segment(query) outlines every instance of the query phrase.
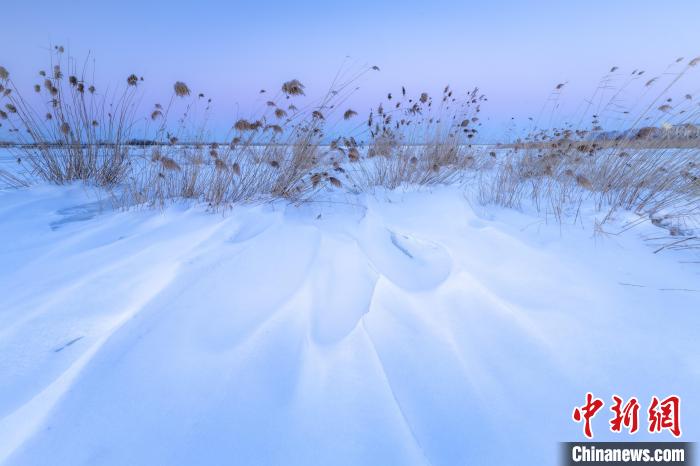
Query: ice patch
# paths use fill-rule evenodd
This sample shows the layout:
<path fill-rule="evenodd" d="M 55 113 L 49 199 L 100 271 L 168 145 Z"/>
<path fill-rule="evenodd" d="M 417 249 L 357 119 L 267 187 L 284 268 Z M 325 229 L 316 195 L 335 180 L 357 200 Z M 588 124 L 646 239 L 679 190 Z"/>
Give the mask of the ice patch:
<path fill-rule="evenodd" d="M 94 219 L 98 215 L 103 212 L 108 208 L 108 204 L 98 201 L 60 209 L 56 213 L 63 218 L 51 222 L 50 226 L 52 230 L 56 230 L 68 224 L 78 222 L 82 222 Z"/>

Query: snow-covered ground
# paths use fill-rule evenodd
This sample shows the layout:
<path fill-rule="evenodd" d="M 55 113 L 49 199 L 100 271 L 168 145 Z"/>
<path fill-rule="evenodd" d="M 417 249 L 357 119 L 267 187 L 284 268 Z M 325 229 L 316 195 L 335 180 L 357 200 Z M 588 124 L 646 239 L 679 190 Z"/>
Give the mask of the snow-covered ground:
<path fill-rule="evenodd" d="M 693 250 L 654 252 L 647 238 L 667 233 L 647 223 L 617 235 L 594 234 L 588 216 L 577 226 L 560 226 L 520 212 L 471 206 L 459 188 L 329 198 L 329 202 L 240 206 L 222 216 L 198 207 L 172 206 L 161 212 L 146 210 L 115 211 L 84 187 L 38 187 L 0 192 L 0 464 L 17 465 L 375 464 L 379 465 L 558 464 L 558 441 L 583 440 L 581 425 L 571 421 L 572 407 L 583 404 L 587 390 L 607 401 L 613 393 L 641 400 L 644 431 L 646 402 L 652 396 L 681 395 L 683 439 L 700 438 L 700 264 Z M 611 434 L 608 427 L 609 405 L 593 422 L 595 440 L 671 440 L 670 434 Z"/>

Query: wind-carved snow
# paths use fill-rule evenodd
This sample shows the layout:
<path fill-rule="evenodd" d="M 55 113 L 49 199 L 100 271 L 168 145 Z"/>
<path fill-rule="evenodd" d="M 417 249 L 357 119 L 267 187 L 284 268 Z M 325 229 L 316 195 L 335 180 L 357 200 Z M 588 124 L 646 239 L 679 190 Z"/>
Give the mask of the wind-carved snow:
<path fill-rule="evenodd" d="M 675 393 L 683 397 L 683 437 L 696 438 L 700 427 L 698 316 L 700 293 L 662 289 L 698 289 L 698 265 L 680 263 L 682 252 L 652 254 L 639 235 L 657 231 L 650 225 L 602 240 L 581 227 L 546 225 L 533 216 L 495 209 L 478 216 L 457 189 L 344 198 L 300 205 L 238 206 L 223 215 L 177 205 L 162 211 L 114 211 L 77 188 L 37 187 L 0 194 L 0 463 L 9 465 L 152 464 L 417 464 L 558 464 L 558 441 L 581 439 L 580 427 L 570 420 L 571 410 L 589 390 L 607 399 L 613 393 L 641 398 Z M 594 427 L 597 440 L 618 440 L 602 418 Z M 669 439 L 640 433 L 635 439 Z"/>

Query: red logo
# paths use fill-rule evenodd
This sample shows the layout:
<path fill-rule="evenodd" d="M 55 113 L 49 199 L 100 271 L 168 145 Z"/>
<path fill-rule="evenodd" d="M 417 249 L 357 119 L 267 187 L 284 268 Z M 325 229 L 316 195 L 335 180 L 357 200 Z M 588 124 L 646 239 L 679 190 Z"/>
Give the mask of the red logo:
<path fill-rule="evenodd" d="M 677 438 L 681 436 L 680 421 L 680 397 L 673 395 L 660 401 L 656 396 L 653 396 L 648 412 L 649 426 L 649 432 L 660 432 L 667 429 Z"/>
<path fill-rule="evenodd" d="M 652 397 L 648 410 L 648 433 L 658 433 L 667 430 L 676 438 L 681 437 L 680 414 L 680 396 L 672 395 L 662 400 L 655 396 Z M 616 395 L 612 395 L 613 404 L 610 409 L 614 416 L 609 421 L 610 432 L 621 433 L 625 428 L 631 436 L 639 430 L 639 421 L 640 403 L 636 397 L 631 397 L 627 401 Z M 577 423 L 583 422 L 583 433 L 589 439 L 593 438 L 592 420 L 604 406 L 604 401 L 587 392 L 585 402 L 582 406 L 576 406 L 573 411 L 572 418 Z"/>
<path fill-rule="evenodd" d="M 640 406 L 636 397 L 631 398 L 623 405 L 623 399 L 616 395 L 613 395 L 614 404 L 610 409 L 615 415 L 610 421 L 610 430 L 613 432 L 621 432 L 623 427 L 629 430 L 629 434 L 633 434 L 638 431 L 639 423 L 639 410 Z"/>
<path fill-rule="evenodd" d="M 581 422 L 583 419 L 584 425 L 584 435 L 588 438 L 593 438 L 593 435 L 591 425 L 591 420 L 604 405 L 603 399 L 594 398 L 592 393 L 588 392 L 586 395 L 586 404 L 580 407 L 576 407 L 573 412 L 572 417 L 575 422 Z"/>

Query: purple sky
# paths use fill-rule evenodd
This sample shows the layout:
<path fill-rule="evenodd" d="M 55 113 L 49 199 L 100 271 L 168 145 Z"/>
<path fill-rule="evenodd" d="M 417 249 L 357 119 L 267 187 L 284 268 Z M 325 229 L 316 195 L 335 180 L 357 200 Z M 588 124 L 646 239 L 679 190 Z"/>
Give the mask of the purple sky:
<path fill-rule="evenodd" d="M 693 57 L 700 54 L 700 4 L 697 0 L 654 2 L 636 0 L 533 2 L 500 1 L 476 2 L 454 1 L 384 2 L 362 0 L 351 2 L 268 0 L 264 2 L 209 0 L 195 2 L 126 0 L 95 2 L 74 0 L 66 4 L 37 0 L 30 2 L 13 1 L 3 5 L 3 24 L 0 30 L 0 60 L 20 83 L 34 84 L 37 70 L 45 66 L 48 44 L 64 44 L 74 56 L 85 57 L 89 50 L 96 59 L 98 83 L 119 83 L 131 72 L 144 76 L 144 103 L 166 100 L 175 79 L 185 81 L 196 92 L 203 92 L 214 99 L 213 126 L 218 133 L 240 115 L 248 115 L 259 107 L 259 88 L 276 89 L 282 81 L 296 77 L 307 85 L 310 97 L 324 90 L 347 55 L 357 64 L 380 65 L 382 71 L 368 76 L 352 103 L 363 114 L 389 91 L 395 92 L 403 85 L 413 92 L 438 92 L 448 82 L 454 89 L 466 89 L 478 85 L 490 99 L 484 107 L 485 139 L 502 131 L 512 115 L 520 121 L 538 113 L 555 84 L 568 81 L 565 97 L 573 108 L 594 90 L 600 77 L 615 64 L 625 71 L 640 68 L 659 74 L 678 56 Z"/>

